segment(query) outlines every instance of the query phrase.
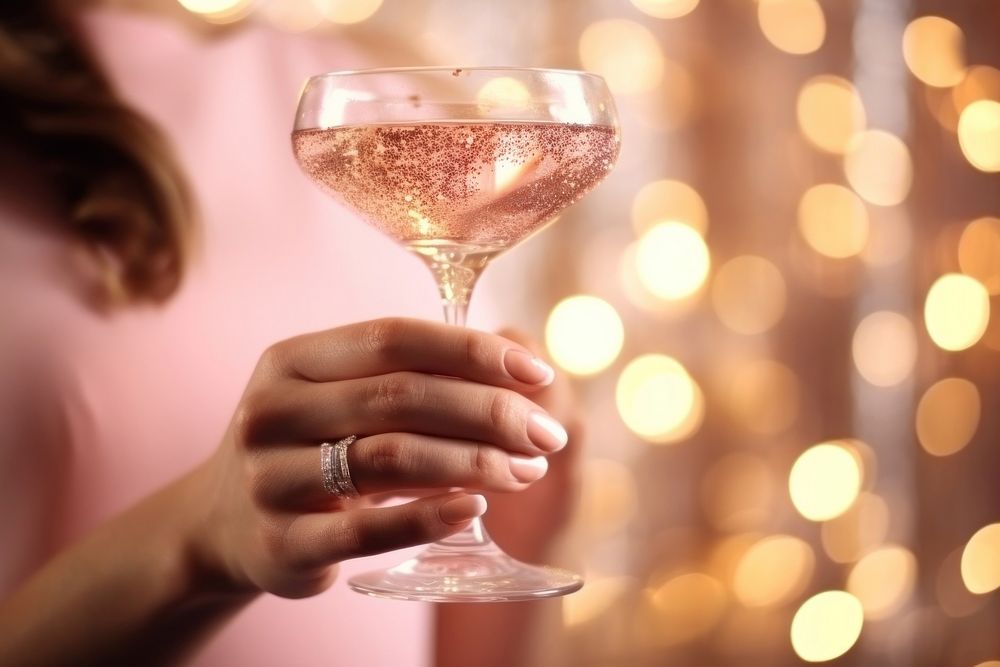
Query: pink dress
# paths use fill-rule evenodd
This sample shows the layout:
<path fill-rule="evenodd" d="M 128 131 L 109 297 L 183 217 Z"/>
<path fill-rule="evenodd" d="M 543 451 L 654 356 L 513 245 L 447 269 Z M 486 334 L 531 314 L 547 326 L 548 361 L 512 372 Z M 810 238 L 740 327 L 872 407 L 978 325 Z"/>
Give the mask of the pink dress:
<path fill-rule="evenodd" d="M 77 289 L 81 283 L 69 244 L 44 227 L 45 201 L 11 175 L 17 165 L 0 165 L 0 537 L 0 595 L 5 595 L 49 556 L 102 521 L 201 462 L 215 449 L 261 351 L 271 343 L 300 333 L 388 315 L 439 318 L 436 293 L 426 269 L 384 237 L 333 203 L 301 174 L 291 155 L 289 133 L 298 91 L 307 75 L 370 65 L 364 53 L 334 36 L 292 36 L 254 25 L 215 40 L 204 40 L 160 19 L 105 10 L 87 15 L 86 27 L 120 91 L 174 140 L 201 210 L 200 253 L 181 290 L 164 308 L 130 308 L 105 317 L 86 307 Z M 370 599 L 349 591 L 343 581 L 353 572 L 399 562 L 401 553 L 344 563 L 342 576 L 331 590 L 312 599 L 291 601 L 265 595 L 228 625 L 196 660 L 197 666 L 424 665 L 431 659 L 431 609 L 424 604 Z"/>

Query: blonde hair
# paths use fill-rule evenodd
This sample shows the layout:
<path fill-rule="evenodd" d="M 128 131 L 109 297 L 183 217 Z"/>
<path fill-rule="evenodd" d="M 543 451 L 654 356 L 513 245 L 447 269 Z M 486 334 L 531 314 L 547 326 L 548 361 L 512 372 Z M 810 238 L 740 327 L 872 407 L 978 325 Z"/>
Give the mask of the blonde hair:
<path fill-rule="evenodd" d="M 193 229 L 193 203 L 184 177 L 168 141 L 152 123 L 124 103 L 118 96 L 86 46 L 70 13 L 60 8 L 61 3 L 32 0 L 3 0 L 0 4 L 0 138 L 39 163 L 61 199 L 64 214 L 59 218 L 67 233 L 82 245 L 103 269 L 105 302 L 162 302 L 179 287 L 189 256 Z"/>

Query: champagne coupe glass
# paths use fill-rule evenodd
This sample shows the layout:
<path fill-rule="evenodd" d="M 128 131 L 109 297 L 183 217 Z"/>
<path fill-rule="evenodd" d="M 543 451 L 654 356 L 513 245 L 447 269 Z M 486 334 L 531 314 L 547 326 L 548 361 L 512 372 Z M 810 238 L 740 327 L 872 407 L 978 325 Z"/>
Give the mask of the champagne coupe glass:
<path fill-rule="evenodd" d="M 546 226 L 563 209 L 582 197 L 608 174 L 618 156 L 620 137 L 613 100 L 602 78 L 585 72 L 522 68 L 437 68 L 384 69 L 323 74 L 309 79 L 300 97 L 292 138 L 294 153 L 304 172 L 332 196 L 418 256 L 427 265 L 437 282 L 447 323 L 463 327 L 472 290 L 483 269 L 496 256 Z M 392 569 L 356 575 L 348 583 L 356 591 L 379 597 L 444 602 L 524 600 L 568 594 L 582 587 L 582 577 L 566 571 L 522 563 L 506 555 L 490 539 L 478 518 L 468 528 L 428 547 L 420 555 Z"/>

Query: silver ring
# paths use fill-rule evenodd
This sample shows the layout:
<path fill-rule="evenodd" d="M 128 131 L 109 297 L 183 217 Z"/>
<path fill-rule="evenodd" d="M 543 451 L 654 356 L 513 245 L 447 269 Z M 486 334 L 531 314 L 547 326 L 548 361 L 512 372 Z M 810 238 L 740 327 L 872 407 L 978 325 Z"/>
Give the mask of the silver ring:
<path fill-rule="evenodd" d="M 324 488 L 329 494 L 344 498 L 356 498 L 360 496 L 351 479 L 347 458 L 347 447 L 358 439 L 354 434 L 340 440 L 335 443 L 323 442 L 320 447 L 321 467 Z"/>

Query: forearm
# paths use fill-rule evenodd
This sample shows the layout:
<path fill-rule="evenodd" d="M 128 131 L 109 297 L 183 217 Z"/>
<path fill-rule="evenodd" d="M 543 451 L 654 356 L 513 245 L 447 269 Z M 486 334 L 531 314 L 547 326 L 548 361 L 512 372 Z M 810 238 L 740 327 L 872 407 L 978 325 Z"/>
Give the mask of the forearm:
<path fill-rule="evenodd" d="M 192 485 L 199 483 L 194 472 L 110 521 L 52 559 L 0 606 L 0 664 L 33 665 L 135 664 L 154 665 L 177 664 L 192 653 L 213 632 L 253 598 L 252 593 L 235 593 L 215 584 L 195 565 L 186 540 L 192 522 L 200 515 Z"/>

